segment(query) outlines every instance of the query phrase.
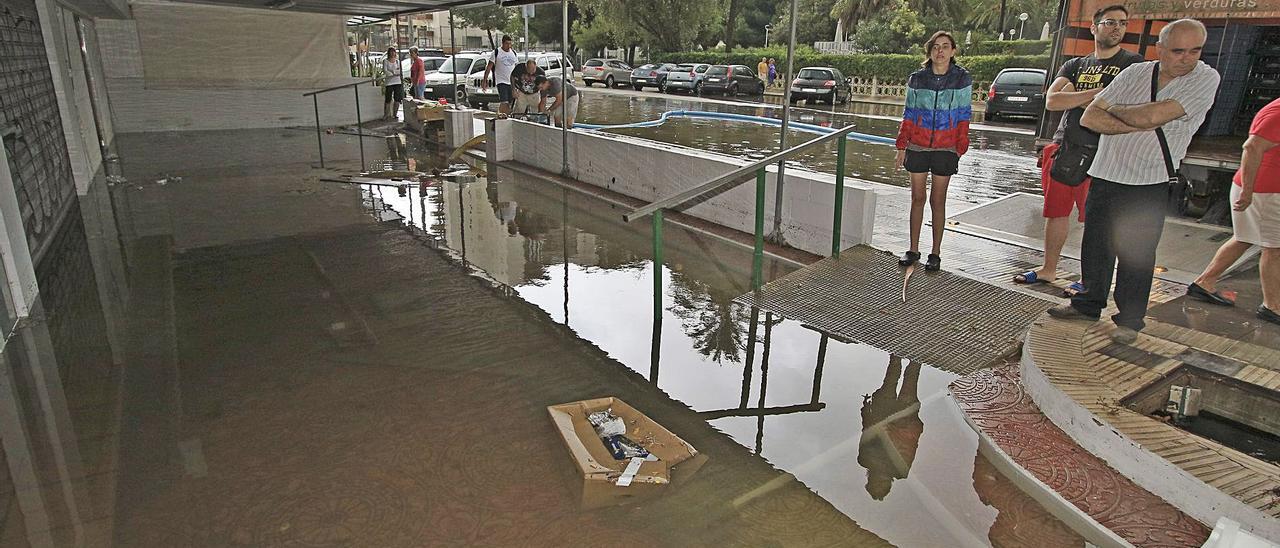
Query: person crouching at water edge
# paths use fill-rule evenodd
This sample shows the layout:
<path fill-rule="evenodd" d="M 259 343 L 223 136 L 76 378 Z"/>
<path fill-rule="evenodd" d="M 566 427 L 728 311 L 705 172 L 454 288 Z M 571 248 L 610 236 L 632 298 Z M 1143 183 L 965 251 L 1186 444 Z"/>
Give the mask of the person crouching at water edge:
<path fill-rule="evenodd" d="M 969 144 L 968 130 L 971 117 L 972 79 L 969 72 L 955 63 L 956 43 L 951 34 L 939 30 L 924 44 L 928 56 L 920 69 L 912 73 L 908 79 L 905 110 L 897 141 L 896 169 L 906 168 L 910 175 L 912 197 L 910 219 L 910 248 L 898 263 L 905 267 L 913 265 L 920 259 L 919 243 L 926 197 L 932 214 L 932 250 L 925 264 L 926 271 L 940 270 L 941 242 L 945 225 L 946 193 L 951 176 L 957 172 L 960 156 L 967 151 Z M 926 194 L 930 174 L 932 174 L 931 192 Z"/>

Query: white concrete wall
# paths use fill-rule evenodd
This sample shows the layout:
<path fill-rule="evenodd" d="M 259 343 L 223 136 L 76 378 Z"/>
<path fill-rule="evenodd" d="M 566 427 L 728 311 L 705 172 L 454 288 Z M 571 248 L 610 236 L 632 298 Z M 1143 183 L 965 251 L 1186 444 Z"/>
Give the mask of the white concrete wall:
<path fill-rule="evenodd" d="M 189 89 L 148 89 L 143 68 L 143 55 L 165 56 L 165 51 L 142 51 L 135 21 L 98 20 L 96 24 L 99 45 L 105 62 L 106 84 L 114 116 L 115 132 L 137 132 L 230 129 L 306 126 L 314 125 L 315 109 L 312 99 L 301 94 L 316 89 L 206 88 L 194 85 Z M 354 92 L 349 88 L 319 95 L 320 121 L 326 126 L 354 123 L 356 118 Z M 360 90 L 361 118 L 367 122 L 383 116 L 382 88 L 364 84 Z M 346 74 L 336 74 L 324 87 L 360 81 Z M 242 41 L 246 55 L 264 55 L 252 40 Z M 197 63 L 198 59 L 176 59 L 172 62 Z M 179 4 L 173 4 L 170 9 L 178 10 L 188 9 Z M 299 40 L 308 40 L 309 36 L 298 36 Z"/>
<path fill-rule="evenodd" d="M 747 160 L 664 143 L 591 131 L 573 130 L 569 136 L 569 177 L 650 202 L 670 196 L 746 165 Z M 787 169 L 785 179 L 782 227 L 787 243 L 793 247 L 824 256 L 831 252 L 835 176 L 796 169 Z M 496 125 L 510 124 L 509 134 L 498 127 L 497 137 L 490 133 L 490 150 L 501 151 L 507 147 L 503 134 L 510 135 L 511 156 L 514 161 L 560 174 L 562 161 L 561 130 L 547 126 L 512 120 L 501 120 Z M 754 233 L 755 184 L 749 181 L 684 210 L 687 214 L 747 233 Z M 875 209 L 875 194 L 871 184 L 845 178 L 841 249 L 871 242 Z M 777 166 L 770 166 L 767 180 L 765 232 L 772 229 Z"/>

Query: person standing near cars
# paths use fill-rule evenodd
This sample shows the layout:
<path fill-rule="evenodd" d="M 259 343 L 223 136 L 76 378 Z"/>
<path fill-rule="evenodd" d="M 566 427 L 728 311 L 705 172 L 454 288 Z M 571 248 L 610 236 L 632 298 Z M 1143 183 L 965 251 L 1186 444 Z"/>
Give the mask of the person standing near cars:
<path fill-rule="evenodd" d="M 1144 59 L 1139 55 L 1119 47 L 1126 33 L 1128 13 L 1124 5 L 1110 5 L 1094 12 L 1091 30 L 1094 37 L 1095 52 L 1064 62 L 1047 92 L 1046 109 L 1050 111 L 1065 111 L 1053 141 L 1042 150 L 1040 159 L 1042 188 L 1044 193 L 1043 214 L 1045 220 L 1044 263 L 1041 267 L 1015 276 L 1014 282 L 1020 284 L 1048 283 L 1056 279 L 1058 262 L 1070 228 L 1070 216 L 1074 206 L 1078 211 L 1078 221 L 1085 222 L 1085 205 L 1090 183 L 1087 173 L 1098 145 L 1100 134 L 1079 125 L 1086 105 L 1125 68 Z M 1076 281 L 1068 290 L 1071 295 L 1083 290 L 1083 285 Z M 1063 162 L 1055 162 L 1060 154 Z"/>
<path fill-rule="evenodd" d="M 535 79 L 537 86 L 547 98 L 553 98 L 553 103 L 546 109 L 556 125 L 572 129 L 579 106 L 579 94 L 575 85 L 565 81 L 560 77 L 554 77 L 548 78 L 540 76 Z"/>
<path fill-rule="evenodd" d="M 403 85 L 403 68 L 394 47 L 388 47 L 383 63 L 384 85 L 384 120 L 393 120 L 400 108 L 400 103 L 405 99 L 405 93 Z"/>
<path fill-rule="evenodd" d="M 1254 117 L 1243 150 L 1240 169 L 1236 173 L 1231 190 L 1233 237 L 1222 245 L 1202 274 L 1188 286 L 1187 297 L 1221 305 L 1234 306 L 1235 296 L 1217 289 L 1217 283 L 1222 274 L 1252 246 L 1257 245 L 1262 248 L 1259 272 L 1261 280 L 1263 301 L 1256 310 L 1256 315 L 1266 321 L 1280 324 L 1280 99 L 1275 99 L 1262 108 Z"/>
<path fill-rule="evenodd" d="M 972 107 L 972 79 L 970 73 L 955 62 L 956 43 L 950 32 L 938 31 L 924 44 L 927 56 L 921 68 L 909 75 L 904 114 L 896 144 L 896 168 L 909 171 L 912 197 L 910 216 L 910 247 L 899 262 L 902 267 L 912 266 L 920 259 L 919 244 L 925 204 L 929 203 L 932 216 L 932 249 L 925 264 L 926 271 L 940 271 L 941 244 L 946 222 L 945 205 L 950 178 L 957 172 L 960 157 L 967 151 L 969 144 L 968 132 Z"/>
<path fill-rule="evenodd" d="M 777 70 L 775 60 L 772 58 L 770 58 L 767 63 L 768 65 L 767 69 L 768 79 L 767 85 L 773 87 L 777 77 Z"/>
<path fill-rule="evenodd" d="M 537 65 L 536 60 L 530 59 L 524 63 L 519 64 L 513 69 L 510 77 L 512 84 L 513 104 L 512 113 L 524 114 L 530 111 L 541 112 L 543 100 L 541 92 L 537 89 L 536 78 L 540 76 L 545 76 L 545 71 Z"/>
<path fill-rule="evenodd" d="M 1086 214 L 1081 260 L 1084 291 L 1072 298 L 1070 304 L 1048 310 L 1054 318 L 1069 320 L 1097 320 L 1106 306 L 1114 277 L 1117 312 L 1112 319 L 1116 326 L 1109 336 L 1116 343 L 1131 344 L 1144 326 L 1156 259 L 1156 251 L 1163 229 L 1170 185 L 1193 137 L 1214 102 L 1221 76 L 1199 59 L 1208 34 L 1203 24 L 1193 19 L 1179 19 L 1161 29 L 1157 43 L 1158 61 L 1135 63 L 1124 70 L 1089 103 L 1079 123 L 1103 135 L 1088 174 L 1092 179 Z"/>
<path fill-rule="evenodd" d="M 487 90 L 490 75 L 492 74 L 498 90 L 499 100 L 499 113 L 505 114 L 511 112 L 512 99 L 511 73 L 518 63 L 517 54 L 511 49 L 512 40 L 510 36 L 503 36 L 501 40 L 501 47 L 495 50 L 486 67 L 481 83 L 481 90 Z"/>
<path fill-rule="evenodd" d="M 424 99 L 425 79 L 425 70 L 424 63 L 420 56 L 417 47 L 415 46 L 409 49 L 411 60 L 410 79 L 412 83 L 412 97 L 419 100 Z"/>
<path fill-rule="evenodd" d="M 760 61 L 757 66 L 757 74 L 761 80 L 768 84 L 769 82 L 769 64 L 767 58 L 762 57 Z"/>

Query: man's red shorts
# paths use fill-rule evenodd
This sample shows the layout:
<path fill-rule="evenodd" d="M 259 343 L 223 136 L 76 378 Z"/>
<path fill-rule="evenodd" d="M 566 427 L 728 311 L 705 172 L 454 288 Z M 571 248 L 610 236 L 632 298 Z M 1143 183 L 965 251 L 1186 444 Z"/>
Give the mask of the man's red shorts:
<path fill-rule="evenodd" d="M 1050 175 L 1053 161 L 1053 155 L 1059 146 L 1058 143 L 1051 143 L 1043 148 L 1041 159 L 1042 174 L 1041 178 L 1044 197 L 1043 217 L 1048 218 L 1056 218 L 1067 217 L 1072 213 L 1073 204 L 1078 210 L 1078 220 L 1084 223 L 1086 199 L 1091 182 L 1091 178 L 1086 178 L 1082 184 L 1075 187 L 1069 186 L 1052 179 Z"/>

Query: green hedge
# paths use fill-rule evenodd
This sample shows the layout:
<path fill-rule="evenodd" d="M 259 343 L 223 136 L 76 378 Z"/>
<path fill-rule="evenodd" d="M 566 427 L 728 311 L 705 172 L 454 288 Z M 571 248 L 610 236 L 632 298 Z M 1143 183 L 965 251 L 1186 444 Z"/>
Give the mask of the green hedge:
<path fill-rule="evenodd" d="M 808 66 L 831 66 L 839 69 L 848 77 L 872 78 L 876 77 L 883 81 L 904 81 L 909 74 L 920 67 L 923 60 L 921 56 L 898 54 L 865 54 L 843 55 L 800 52 L 797 56 L 796 70 Z M 975 81 L 983 83 L 990 83 L 1001 69 L 1012 67 L 1049 68 L 1049 55 L 997 55 L 967 56 L 957 57 L 961 65 L 970 71 Z M 683 52 L 659 54 L 654 56 L 654 62 L 731 64 L 745 65 L 754 69 L 763 55 L 751 50 L 730 53 L 714 52 Z M 785 66 L 785 59 L 775 55 L 778 65 Z"/>
<path fill-rule="evenodd" d="M 1029 56 L 1048 55 L 1051 45 L 1050 41 L 1032 40 L 1015 40 L 1011 41 L 985 41 L 961 46 L 962 55 L 974 56 L 989 55 L 1014 55 Z"/>

